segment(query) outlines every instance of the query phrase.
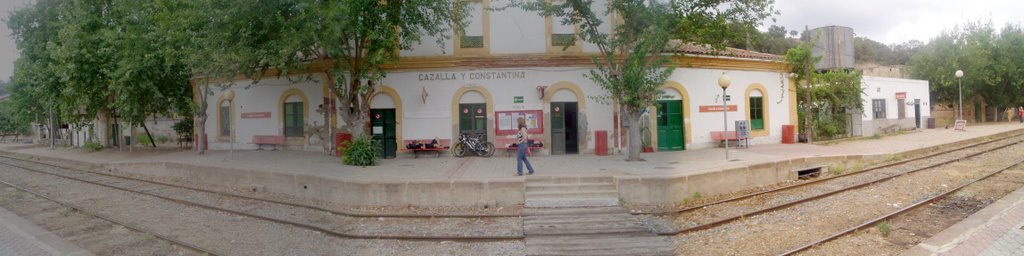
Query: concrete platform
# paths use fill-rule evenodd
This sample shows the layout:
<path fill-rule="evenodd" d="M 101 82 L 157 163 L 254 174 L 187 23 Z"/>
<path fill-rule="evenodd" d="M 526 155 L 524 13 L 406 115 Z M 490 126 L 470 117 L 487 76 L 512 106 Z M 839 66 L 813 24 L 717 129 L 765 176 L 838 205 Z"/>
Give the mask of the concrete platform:
<path fill-rule="evenodd" d="M 83 249 L 28 221 L 5 209 L 0 208 L 0 255 L 52 255 L 57 256 L 61 255 L 72 256 L 90 256 L 94 254 Z"/>
<path fill-rule="evenodd" d="M 935 255 L 1024 255 L 1024 202 L 1024 187 L 1015 191 L 965 219 L 928 239 L 902 254 L 908 256 Z"/>
<path fill-rule="evenodd" d="M 490 158 L 471 157 L 455 158 L 446 153 L 437 158 L 429 156 L 412 159 L 409 152 L 399 152 L 400 158 L 383 160 L 379 166 L 363 167 L 344 166 L 339 159 L 313 152 L 277 151 L 235 151 L 232 158 L 227 151 L 213 151 L 201 156 L 187 150 L 135 148 L 130 152 L 113 149 L 90 153 L 79 149 L 50 149 L 42 147 L 25 148 L 21 145 L 0 145 L 0 153 L 51 160 L 81 167 L 100 168 L 117 172 L 177 178 L 184 181 L 269 191 L 354 205 L 472 205 L 490 201 L 499 205 L 523 204 L 525 185 L 523 177 L 515 177 L 515 158 L 498 155 Z M 646 161 L 625 163 L 623 155 L 601 156 L 589 155 L 537 156 L 529 158 L 540 176 L 576 177 L 613 177 L 621 200 L 632 203 L 666 204 L 682 202 L 686 197 L 698 192 L 704 195 L 713 195 L 796 179 L 794 170 L 806 167 L 848 163 L 854 161 L 888 159 L 896 155 L 907 157 L 951 146 L 967 144 L 992 136 L 1013 136 L 1024 134 L 1024 126 L 1017 123 L 1001 123 L 985 125 L 971 125 L 966 132 L 943 129 L 924 130 L 876 139 L 865 138 L 828 145 L 786 144 L 754 145 L 748 149 L 730 149 L 731 160 L 726 161 L 723 148 L 702 149 L 641 154 Z"/>

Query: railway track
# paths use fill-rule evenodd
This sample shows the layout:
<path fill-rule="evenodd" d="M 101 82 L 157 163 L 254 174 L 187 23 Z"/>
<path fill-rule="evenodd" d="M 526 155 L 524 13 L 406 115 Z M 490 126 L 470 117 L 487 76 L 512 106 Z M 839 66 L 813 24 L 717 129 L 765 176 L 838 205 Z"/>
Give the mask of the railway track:
<path fill-rule="evenodd" d="M 521 240 L 525 238 L 518 222 L 518 216 L 459 215 L 408 215 L 392 214 L 372 215 L 345 213 L 322 208 L 303 205 L 229 194 L 107 174 L 74 170 L 58 166 L 6 157 L 2 157 L 0 163 L 27 172 L 60 178 L 126 192 L 157 198 L 186 206 L 195 207 L 287 225 L 346 239 L 379 239 L 413 241 L 487 242 L 496 241 Z M 454 228 L 454 230 L 429 230 L 438 223 Z M 389 233 L 368 233 L 361 231 L 367 229 L 390 230 Z M 479 235 L 452 235 L 443 233 L 476 233 Z"/>
<path fill-rule="evenodd" d="M 886 220 L 894 218 L 900 215 L 933 203 L 945 198 L 950 195 L 963 189 L 988 179 L 1022 164 L 1024 164 L 1024 159 L 1008 166 L 999 169 L 972 180 L 964 184 L 919 201 L 915 203 L 854 226 L 850 227 L 826 237 L 794 248 L 780 254 L 780 256 L 794 255 L 806 251 L 815 247 L 861 230 Z"/>
<path fill-rule="evenodd" d="M 77 237 L 82 238 L 81 233 L 88 233 L 89 238 L 93 240 L 122 240 L 124 241 L 103 245 L 91 244 L 92 249 L 97 251 L 115 254 L 125 254 L 142 253 L 139 250 L 157 254 L 166 253 L 185 253 L 190 252 L 194 255 L 223 255 L 210 249 L 191 243 L 163 235 L 143 227 L 120 221 L 113 218 L 81 206 L 57 200 L 48 196 L 5 181 L 0 181 L 0 187 L 6 186 L 15 190 L 58 206 L 54 207 L 43 205 L 39 209 L 21 210 L 31 216 L 48 215 L 52 222 L 53 218 L 74 219 L 65 222 L 76 223 L 70 227 L 61 227 L 65 232 L 81 234 Z M 173 245 L 169 248 L 162 246 L 157 242 L 151 241 L 149 237 L 161 240 Z M 80 213 L 69 217 L 70 212 L 63 209 L 71 209 Z M 118 231 L 119 227 L 123 227 L 131 231 Z M 134 232 L 144 234 L 141 236 L 134 234 L 128 234 Z M 19 201 L 25 201 L 25 198 L 18 198 Z M 180 247 L 186 250 L 176 249 Z M 38 206 L 39 202 L 34 202 Z"/>
<path fill-rule="evenodd" d="M 672 236 L 709 229 L 741 219 L 784 209 L 807 202 L 824 198 L 847 191 L 868 186 L 925 170 L 931 169 L 998 150 L 1024 142 L 1016 138 L 1003 138 L 970 145 L 946 151 L 869 168 L 859 172 L 854 172 L 776 189 L 739 196 L 670 212 L 641 212 L 633 214 L 647 214 L 674 218 L 673 225 L 667 230 L 660 230 L 655 233 L 664 236 Z"/>

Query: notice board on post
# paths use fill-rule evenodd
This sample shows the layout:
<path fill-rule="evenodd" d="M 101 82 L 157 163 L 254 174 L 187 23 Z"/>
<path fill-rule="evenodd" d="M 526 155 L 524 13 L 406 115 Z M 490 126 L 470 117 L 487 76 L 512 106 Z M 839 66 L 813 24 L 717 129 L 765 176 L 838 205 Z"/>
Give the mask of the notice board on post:
<path fill-rule="evenodd" d="M 522 117 L 526 120 L 527 129 L 529 134 L 543 134 L 543 114 L 542 110 L 516 110 L 512 111 L 495 111 L 495 135 L 512 135 L 517 133 L 518 129 L 518 118 Z"/>

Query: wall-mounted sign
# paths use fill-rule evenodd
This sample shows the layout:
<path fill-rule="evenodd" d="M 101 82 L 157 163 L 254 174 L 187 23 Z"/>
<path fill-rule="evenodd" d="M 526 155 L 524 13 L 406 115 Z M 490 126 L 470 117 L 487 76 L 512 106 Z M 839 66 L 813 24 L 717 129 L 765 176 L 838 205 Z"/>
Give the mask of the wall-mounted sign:
<path fill-rule="evenodd" d="M 542 110 L 522 110 L 520 111 L 495 111 L 495 131 L 496 135 L 509 135 L 516 134 L 518 130 L 518 118 L 524 118 L 526 122 L 528 133 L 533 134 L 539 134 L 543 133 L 543 114 Z"/>
<path fill-rule="evenodd" d="M 522 96 L 514 96 L 514 103 L 524 103 L 524 97 Z"/>
<path fill-rule="evenodd" d="M 699 106 L 699 112 L 722 112 L 723 106 L 719 105 L 701 105 L 703 106 Z M 737 105 L 728 105 L 728 111 L 731 112 L 737 111 Z"/>
<path fill-rule="evenodd" d="M 496 80 L 522 80 L 526 78 L 526 71 L 474 71 L 472 72 L 446 72 L 422 73 L 417 76 L 418 81 L 444 81 L 459 80 L 463 81 Z"/>
<path fill-rule="evenodd" d="M 725 95 L 725 101 L 731 101 L 731 95 Z"/>
<path fill-rule="evenodd" d="M 897 100 L 905 99 L 906 97 L 906 92 L 897 92 L 895 95 Z"/>
<path fill-rule="evenodd" d="M 241 114 L 241 118 L 244 119 L 253 119 L 270 118 L 271 116 L 271 112 L 246 112 Z"/>

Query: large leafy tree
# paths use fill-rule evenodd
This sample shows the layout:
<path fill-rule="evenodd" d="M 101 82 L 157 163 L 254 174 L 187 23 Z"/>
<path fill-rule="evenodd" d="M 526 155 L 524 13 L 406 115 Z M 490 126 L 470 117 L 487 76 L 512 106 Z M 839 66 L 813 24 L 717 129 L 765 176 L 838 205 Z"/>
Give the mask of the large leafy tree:
<path fill-rule="evenodd" d="M 641 0 L 609 1 L 601 7 L 590 0 L 568 0 L 561 2 L 535 0 L 531 1 L 513 1 L 511 5 L 528 10 L 537 11 L 543 16 L 553 16 L 563 24 L 576 24 L 579 28 L 577 35 L 583 41 L 596 45 L 600 52 L 591 58 L 596 67 L 586 76 L 609 94 L 595 97 L 600 102 L 616 104 L 622 107 L 629 140 L 629 161 L 641 160 L 639 152 L 641 145 L 639 124 L 642 113 L 662 97 L 661 87 L 674 70 L 666 52 L 680 43 L 693 43 L 721 49 L 730 43 L 745 40 L 745 34 L 737 32 L 736 28 L 752 27 L 775 12 L 771 0 L 736 1 L 724 0 L 645 1 Z M 609 34 L 601 28 L 607 15 L 615 13 L 618 20 Z"/>
<path fill-rule="evenodd" d="M 22 98 L 37 100 L 50 107 L 66 121 L 83 124 L 98 118 L 101 122 L 99 136 L 104 138 L 107 116 L 116 116 L 120 121 L 133 126 L 144 125 L 145 119 L 155 114 L 166 114 L 186 110 L 189 102 L 188 81 L 192 73 L 184 63 L 180 49 L 171 45 L 155 24 L 161 1 L 84 0 L 80 1 L 41 1 L 12 13 L 8 21 L 13 31 L 22 54 L 14 77 L 20 85 L 26 87 L 15 98 L 17 103 Z M 31 110 L 33 106 L 21 106 Z"/>
<path fill-rule="evenodd" d="M 1022 52 L 1024 48 L 1024 34 L 1019 25 L 1008 24 L 1001 30 L 997 30 L 992 23 L 972 22 L 944 32 L 922 47 L 912 58 L 911 73 L 913 78 L 929 80 L 931 92 L 936 101 L 955 107 L 958 103 L 961 89 L 955 74 L 955 70 L 963 70 L 962 87 L 963 99 L 968 102 L 981 98 L 989 105 L 993 115 L 997 108 L 1004 108 L 1018 106 L 1024 102 L 1024 97 L 1017 93 L 1005 93 L 1024 90 L 1024 84 L 1020 83 L 1024 64 Z"/>
<path fill-rule="evenodd" d="M 11 81 L 14 85 L 11 89 L 12 95 L 10 100 L 14 103 L 12 107 L 23 117 L 30 118 L 34 121 L 43 121 L 43 117 L 52 117 L 57 111 L 61 89 L 61 84 L 54 72 L 56 65 L 56 61 L 52 56 L 54 45 L 60 29 L 59 10 L 62 1 L 50 0 L 39 0 L 35 4 L 27 6 L 11 13 L 5 21 L 11 30 L 21 57 L 15 61 L 15 71 Z"/>
<path fill-rule="evenodd" d="M 297 0 L 293 1 L 254 1 L 246 5 L 251 12 L 232 14 L 241 16 L 228 26 L 244 33 L 245 43 L 232 51 L 240 64 L 238 71 L 249 72 L 249 77 L 261 78 L 269 68 L 275 68 L 280 76 L 292 76 L 300 74 L 317 74 L 304 77 L 324 79 L 329 86 L 329 92 L 338 98 L 338 106 L 325 108 L 327 116 L 339 115 L 343 124 L 342 131 L 357 135 L 367 132 L 370 106 L 370 98 L 378 87 L 379 81 L 387 75 L 383 65 L 398 63 L 399 51 L 409 49 L 426 37 L 432 38 L 441 45 L 452 37 L 456 29 L 465 24 L 466 8 L 462 2 L 446 0 L 356 1 Z"/>

